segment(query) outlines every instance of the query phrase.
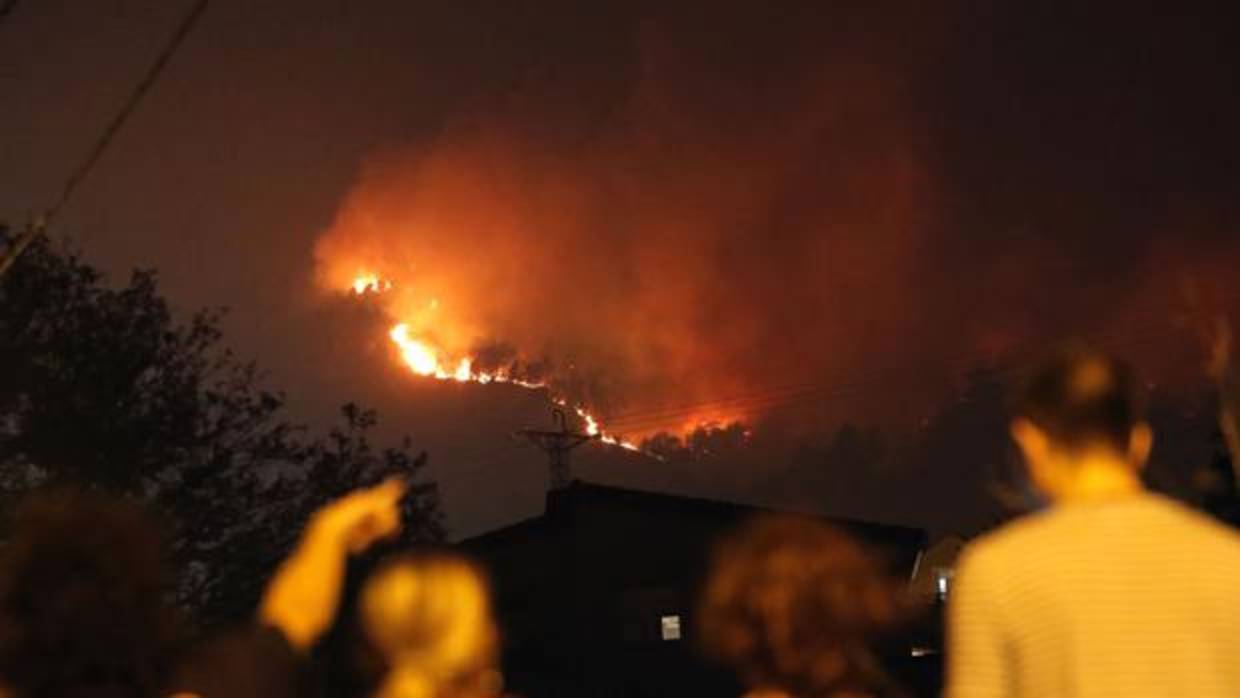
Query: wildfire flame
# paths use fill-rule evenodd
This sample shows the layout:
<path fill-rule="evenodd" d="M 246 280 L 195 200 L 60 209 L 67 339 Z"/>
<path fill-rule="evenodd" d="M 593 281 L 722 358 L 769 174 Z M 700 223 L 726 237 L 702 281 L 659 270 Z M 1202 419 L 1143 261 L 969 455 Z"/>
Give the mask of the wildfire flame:
<path fill-rule="evenodd" d="M 383 279 L 376 274 L 370 273 L 360 273 L 354 280 L 351 286 L 354 293 L 358 295 L 362 295 L 368 292 L 380 293 L 391 289 L 392 285 L 390 281 Z"/>
<path fill-rule="evenodd" d="M 402 359 L 409 369 L 417 375 L 438 380 L 485 384 L 494 383 L 508 383 L 531 389 L 551 389 L 546 383 L 521 379 L 503 370 L 489 371 L 476 370 L 472 357 L 451 357 L 427 338 L 419 338 L 408 323 L 401 322 L 394 325 L 389 332 L 389 337 L 398 349 Z M 553 395 L 551 399 L 557 405 L 571 410 L 582 420 L 586 433 L 604 443 L 635 451 L 641 450 L 636 444 L 605 431 L 597 418 L 582 405 L 572 404 L 565 398 Z M 350 285 L 356 295 L 385 292 L 392 289 L 392 283 L 376 274 L 364 273 L 358 275 Z M 438 300 L 432 299 L 428 306 L 431 311 L 438 308 Z"/>
<path fill-rule="evenodd" d="M 411 336 L 409 326 L 403 322 L 394 326 L 389 333 L 390 339 L 397 345 L 404 361 L 415 374 L 443 380 L 490 382 L 489 376 L 485 374 L 475 374 L 471 369 L 471 360 L 463 357 L 452 367 L 440 358 L 438 351 L 432 346 Z"/>

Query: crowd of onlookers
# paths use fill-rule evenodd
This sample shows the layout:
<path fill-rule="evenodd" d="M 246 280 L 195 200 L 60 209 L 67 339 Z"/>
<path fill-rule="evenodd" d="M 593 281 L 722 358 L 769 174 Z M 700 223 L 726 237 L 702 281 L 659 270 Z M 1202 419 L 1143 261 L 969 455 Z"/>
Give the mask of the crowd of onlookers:
<path fill-rule="evenodd" d="M 0 695 L 14 698 L 192 696 L 375 696 L 381 698 L 482 698 L 504 695 L 499 655 L 503 640 L 491 612 L 487 581 L 476 566 L 453 551 L 409 552 L 386 558 L 368 574 L 348 605 L 343 605 L 348 560 L 398 532 L 404 483 L 394 479 L 336 500 L 308 521 L 297 546 L 270 579 L 252 622 L 185 647 L 166 597 L 158 535 L 142 512 L 130 504 L 81 490 L 32 496 L 15 514 L 0 566 Z M 945 694 L 953 698 L 1000 696 L 1239 696 L 1240 670 L 1232 645 L 1240 636 L 1240 536 L 1206 516 L 1143 488 L 1141 473 L 1155 438 L 1142 415 L 1139 381 L 1125 364 L 1085 347 L 1063 349 L 1028 374 L 1012 403 L 1011 436 L 1023 456 L 1030 485 L 1044 499 L 1042 508 L 972 542 L 961 556 L 948 609 Z M 909 695 L 883 661 L 882 644 L 914 611 L 904 584 L 887 576 L 869 550 L 830 526 L 808 518 L 768 517 L 753 520 L 720 542 L 695 615 L 695 636 L 708 653 L 731 666 L 754 698 L 873 698 Z M 324 650 L 324 638 L 345 613 L 353 630 Z"/>

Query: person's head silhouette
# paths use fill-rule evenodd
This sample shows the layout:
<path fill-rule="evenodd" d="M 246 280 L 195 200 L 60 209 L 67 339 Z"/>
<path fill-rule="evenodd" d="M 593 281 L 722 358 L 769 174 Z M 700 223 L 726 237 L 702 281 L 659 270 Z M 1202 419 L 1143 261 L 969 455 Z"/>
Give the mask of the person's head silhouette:
<path fill-rule="evenodd" d="M 865 549 L 842 531 L 807 517 L 762 516 L 746 524 L 719 544 L 701 601 L 698 626 L 706 651 L 733 667 L 754 696 L 810 698 L 877 695 L 893 689 L 870 645 L 877 637 L 894 625 L 903 613 L 896 586 Z"/>
<path fill-rule="evenodd" d="M 166 589 L 159 529 L 132 504 L 92 492 L 67 490 L 33 496 L 18 509 L 13 536 L 6 545 L 0 569 L 0 678 L 12 694 L 21 698 L 106 696 L 127 698 L 160 695 L 164 687 L 175 627 L 171 610 L 164 603 Z"/>
<path fill-rule="evenodd" d="M 1153 441 L 1151 428 L 1143 421 L 1139 386 L 1132 370 L 1124 363 L 1108 355 L 1080 345 L 1072 345 L 1059 350 L 1029 373 L 1014 402 L 1011 434 L 1018 445 L 1035 486 L 1052 500 L 1117 494 L 1141 488 L 1139 473 L 1149 456 Z"/>
<path fill-rule="evenodd" d="M 382 698 L 481 698 L 500 694 L 501 680 L 497 668 L 498 634 L 492 617 L 487 583 L 479 571 L 462 558 L 441 554 L 400 558 L 385 565 L 366 580 L 360 599 L 361 622 L 368 640 L 384 658 L 389 669 L 377 695 Z"/>

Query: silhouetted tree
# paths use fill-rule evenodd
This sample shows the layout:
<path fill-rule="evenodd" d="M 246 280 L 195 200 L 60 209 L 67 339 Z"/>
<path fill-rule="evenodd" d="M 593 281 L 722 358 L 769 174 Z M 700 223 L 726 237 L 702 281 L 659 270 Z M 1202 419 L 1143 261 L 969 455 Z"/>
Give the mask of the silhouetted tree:
<path fill-rule="evenodd" d="M 725 457 L 745 448 L 749 440 L 749 430 L 739 422 L 724 424 L 710 424 L 698 426 L 682 437 L 665 432 L 661 432 L 643 441 L 642 445 L 643 449 L 668 461 L 676 462 L 687 461 L 699 461 L 714 458 Z"/>
<path fill-rule="evenodd" d="M 170 537 L 180 575 L 178 599 L 209 619 L 235 617 L 251 608 L 267 575 L 292 544 L 310 514 L 324 502 L 354 488 L 397 473 L 413 482 L 425 463 L 425 455 L 414 455 L 407 440 L 394 449 L 372 447 L 367 434 L 376 422 L 376 413 L 351 404 L 343 407 L 343 424 L 318 437 L 287 420 L 284 395 L 262 388 L 257 368 L 222 346 L 219 310 L 202 310 L 179 322 L 159 292 L 154 271 L 136 271 L 122 288 L 110 288 L 100 272 L 63 247 L 39 239 L 0 282 L 0 493 L 8 502 L 34 488 L 68 481 L 144 500 L 176 522 Z M 419 481 L 411 487 L 407 503 L 408 540 L 440 540 L 443 534 L 435 485 Z"/>
<path fill-rule="evenodd" d="M 876 427 L 859 427 L 847 423 L 817 439 L 810 439 L 791 452 L 784 467 L 778 469 L 758 486 L 759 497 L 775 502 L 781 506 L 812 511 L 826 511 L 835 515 L 867 518 L 888 517 L 889 512 L 881 510 L 881 504 L 890 497 L 890 490 L 898 486 L 890 464 L 891 449 L 883 433 Z"/>

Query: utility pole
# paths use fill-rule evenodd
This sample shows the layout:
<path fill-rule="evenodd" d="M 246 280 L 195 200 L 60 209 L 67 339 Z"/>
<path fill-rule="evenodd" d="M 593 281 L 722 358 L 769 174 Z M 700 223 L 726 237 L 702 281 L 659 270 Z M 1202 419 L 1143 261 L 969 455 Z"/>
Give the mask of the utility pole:
<path fill-rule="evenodd" d="M 558 430 L 521 429 L 518 433 L 546 453 L 549 457 L 550 469 L 550 490 L 558 490 L 567 487 L 571 481 L 570 456 L 571 451 L 586 442 L 594 439 L 598 436 L 568 430 L 566 416 L 563 410 L 556 408 L 551 411 Z"/>

